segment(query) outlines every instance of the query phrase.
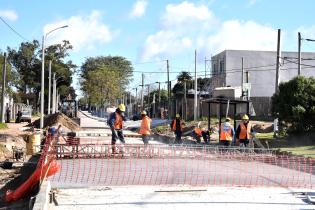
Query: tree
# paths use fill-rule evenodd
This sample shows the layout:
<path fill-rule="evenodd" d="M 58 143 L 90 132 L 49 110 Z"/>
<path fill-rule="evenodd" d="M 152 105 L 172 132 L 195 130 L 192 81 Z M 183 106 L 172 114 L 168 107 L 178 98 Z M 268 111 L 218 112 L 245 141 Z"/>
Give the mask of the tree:
<path fill-rule="evenodd" d="M 41 77 L 41 57 L 42 49 L 37 40 L 30 42 L 22 42 L 18 50 L 8 48 L 8 60 L 14 69 L 17 73 L 17 80 L 14 84 L 17 89 L 17 95 L 21 98 L 21 102 L 26 103 L 27 99 L 34 107 L 37 105 L 38 97 L 40 91 Z M 61 95 L 61 99 L 65 98 L 70 94 L 75 98 L 75 93 L 73 88 L 71 86 L 72 80 L 72 76 L 76 67 L 71 60 L 66 62 L 65 59 L 68 55 L 68 51 L 72 49 L 72 47 L 68 41 L 63 41 L 63 43 L 49 46 L 46 48 L 45 55 L 45 103 L 47 103 L 48 93 L 48 66 L 49 60 L 52 60 L 52 72 L 56 73 L 57 78 L 62 78 L 62 81 L 58 83 L 57 87 Z M 47 104 L 44 106 L 47 107 Z"/>
<path fill-rule="evenodd" d="M 36 39 L 32 42 L 22 42 L 18 50 L 8 48 L 8 60 L 16 70 L 18 74 L 18 81 L 20 81 L 16 83 L 16 88 L 24 94 L 27 94 L 27 92 L 33 92 L 33 89 L 38 87 L 39 83 L 40 73 L 39 74 L 40 61 L 38 58 L 39 43 Z"/>
<path fill-rule="evenodd" d="M 279 118 L 279 121 L 283 121 L 289 126 L 291 131 L 295 131 L 299 132 L 304 131 L 315 131 L 315 78 L 311 77 L 310 78 L 306 78 L 302 76 L 299 76 L 287 82 L 280 84 L 278 93 L 273 95 L 272 100 L 272 113 L 274 117 Z"/>
<path fill-rule="evenodd" d="M 15 84 L 17 82 L 16 78 L 17 76 L 16 72 L 14 72 L 8 62 L 6 65 L 6 89 L 8 94 L 12 96 L 13 94 L 12 88 Z M 2 87 L 2 78 L 4 59 L 4 55 L 0 54 L 0 91 Z"/>
<path fill-rule="evenodd" d="M 131 80 L 133 68 L 130 61 L 123 57 L 119 56 L 105 56 L 100 56 L 98 57 L 91 57 L 86 59 L 81 68 L 81 88 L 85 96 L 89 98 L 90 102 L 95 104 L 100 105 L 105 102 L 109 102 L 114 103 L 115 99 L 120 98 L 122 94 L 126 89 Z"/>
<path fill-rule="evenodd" d="M 87 78 L 84 82 L 83 84 L 85 87 L 86 92 L 85 93 L 89 95 L 90 103 L 97 105 L 101 105 L 106 101 L 110 102 L 114 102 L 117 97 L 117 95 L 121 94 L 119 86 L 119 80 L 117 79 L 113 79 L 118 77 L 118 73 L 116 70 L 115 72 L 113 67 L 105 66 L 99 66 L 96 70 L 88 72 Z"/>

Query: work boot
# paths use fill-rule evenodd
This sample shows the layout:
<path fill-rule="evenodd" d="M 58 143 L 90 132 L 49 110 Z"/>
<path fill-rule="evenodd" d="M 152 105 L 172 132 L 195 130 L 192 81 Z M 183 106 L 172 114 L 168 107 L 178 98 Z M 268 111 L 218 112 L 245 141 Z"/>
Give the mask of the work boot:
<path fill-rule="evenodd" d="M 116 150 L 116 145 L 112 145 L 112 154 L 118 154 Z"/>

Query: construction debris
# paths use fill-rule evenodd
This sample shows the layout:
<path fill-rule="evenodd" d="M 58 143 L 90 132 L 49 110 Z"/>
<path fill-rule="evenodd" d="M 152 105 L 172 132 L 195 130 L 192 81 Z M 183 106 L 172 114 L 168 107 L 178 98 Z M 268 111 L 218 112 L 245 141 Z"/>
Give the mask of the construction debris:
<path fill-rule="evenodd" d="M 61 113 L 56 113 L 46 116 L 44 119 L 44 126 L 45 128 L 48 127 L 61 125 L 63 127 L 67 128 L 72 131 L 75 131 L 80 130 L 80 126 L 70 118 L 65 115 Z M 40 119 L 37 120 L 27 126 L 32 126 L 36 128 L 39 128 L 40 126 Z"/>

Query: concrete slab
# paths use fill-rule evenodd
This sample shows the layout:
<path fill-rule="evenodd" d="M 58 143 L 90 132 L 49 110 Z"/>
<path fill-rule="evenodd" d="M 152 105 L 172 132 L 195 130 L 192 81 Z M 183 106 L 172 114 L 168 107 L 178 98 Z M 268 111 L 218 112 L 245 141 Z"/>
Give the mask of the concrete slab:
<path fill-rule="evenodd" d="M 205 209 L 223 209 L 244 210 L 251 209 L 260 210 L 273 209 L 282 210 L 293 209 L 315 209 L 315 206 L 307 203 L 304 195 L 298 192 L 306 191 L 302 189 L 268 188 L 235 188 L 213 187 L 204 188 L 200 187 L 196 188 L 189 187 L 171 188 L 164 186 L 155 187 L 137 186 L 128 186 L 126 187 L 114 187 L 110 188 L 104 187 L 65 189 L 58 189 L 57 196 L 57 200 L 60 206 L 51 206 L 51 209 L 60 210 L 70 210 L 87 209 L 91 210 L 98 209 L 109 209 L 113 210 L 124 209 L 132 210 L 143 209 L 157 210 L 164 209 L 189 209 L 187 210 L 196 209 L 200 210 Z"/>

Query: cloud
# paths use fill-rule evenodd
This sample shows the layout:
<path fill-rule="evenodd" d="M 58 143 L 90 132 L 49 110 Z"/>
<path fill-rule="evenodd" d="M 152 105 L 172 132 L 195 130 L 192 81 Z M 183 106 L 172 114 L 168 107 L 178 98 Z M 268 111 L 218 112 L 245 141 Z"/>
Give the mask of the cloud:
<path fill-rule="evenodd" d="M 265 25 L 262 25 L 252 21 L 245 21 L 245 22 L 237 20 L 230 20 L 222 23 L 221 27 L 212 35 L 208 36 L 204 43 L 209 49 L 213 49 L 217 52 L 227 49 L 250 50 L 276 50 L 276 44 L 277 30 Z"/>
<path fill-rule="evenodd" d="M 179 4 L 171 4 L 167 5 L 165 11 L 162 16 L 160 21 L 161 29 L 157 32 L 148 36 L 145 41 L 140 56 L 141 60 L 147 60 L 151 58 L 162 58 L 168 56 L 176 55 L 181 52 L 191 49 L 193 46 L 194 41 L 194 37 L 199 36 L 206 31 L 211 31 L 212 29 L 207 26 L 210 25 L 215 26 L 217 21 L 213 14 L 206 6 L 202 5 L 197 5 L 185 1 Z"/>
<path fill-rule="evenodd" d="M 257 0 L 249 0 L 247 4 L 247 7 L 250 7 L 256 4 L 257 2 Z"/>
<path fill-rule="evenodd" d="M 61 29 L 50 34 L 47 40 L 47 44 L 55 44 L 60 42 L 63 40 L 69 40 L 72 45 L 74 50 L 78 51 L 82 49 L 93 49 L 96 45 L 109 43 L 115 37 L 115 32 L 111 30 L 107 25 L 102 22 L 102 15 L 100 11 L 94 10 L 89 15 L 85 16 L 71 16 L 70 18 L 58 21 L 48 24 L 44 25 L 44 32 L 45 34 L 50 31 L 56 28 L 62 26 L 67 25 L 70 27 L 63 29 Z"/>
<path fill-rule="evenodd" d="M 277 30 L 267 25 L 257 23 L 253 21 L 249 21 L 231 20 L 221 21 L 211 12 L 207 6 L 190 3 L 185 1 L 179 4 L 170 4 L 166 6 L 165 11 L 161 18 L 160 28 L 157 32 L 152 34 L 147 37 L 142 48 L 140 57 L 142 60 L 157 59 L 164 59 L 181 55 L 189 51 L 191 52 L 195 49 L 206 54 L 214 54 L 226 49 L 253 50 L 276 50 L 276 38 Z"/>
<path fill-rule="evenodd" d="M 0 10 L 0 17 L 7 19 L 11 21 L 14 21 L 18 19 L 18 17 L 17 13 L 13 10 Z"/>
<path fill-rule="evenodd" d="M 301 26 L 294 31 L 294 37 L 297 37 L 298 32 L 302 33 L 301 34 L 301 36 L 302 38 L 315 39 L 315 25 L 311 26 L 308 27 L 306 26 Z"/>
<path fill-rule="evenodd" d="M 132 18 L 137 18 L 141 17 L 145 14 L 147 5 L 149 3 L 145 0 L 138 0 L 133 6 L 133 7 L 129 15 Z"/>
<path fill-rule="evenodd" d="M 190 3 L 186 1 L 176 5 L 174 4 L 170 4 L 166 6 L 166 10 L 165 13 L 162 18 L 163 25 L 167 27 L 180 26 L 184 24 L 191 23 L 196 21 L 203 22 L 207 22 L 214 19 L 214 15 L 212 13 L 206 6 L 202 5 L 198 6 L 192 3 Z"/>

